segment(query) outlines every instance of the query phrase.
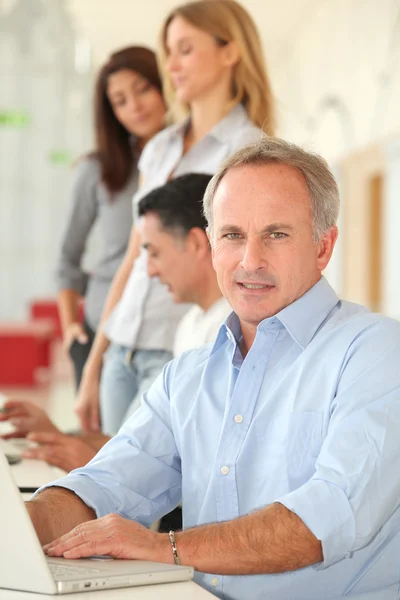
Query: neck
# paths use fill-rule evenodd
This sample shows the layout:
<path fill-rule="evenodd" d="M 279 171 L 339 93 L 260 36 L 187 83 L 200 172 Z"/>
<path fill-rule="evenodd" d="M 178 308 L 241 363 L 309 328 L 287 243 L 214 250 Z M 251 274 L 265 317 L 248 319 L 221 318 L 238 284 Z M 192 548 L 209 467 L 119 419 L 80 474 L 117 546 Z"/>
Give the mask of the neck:
<path fill-rule="evenodd" d="M 190 109 L 191 117 L 190 134 L 192 138 L 192 142 L 195 143 L 203 137 L 218 123 L 227 115 L 227 107 L 231 99 L 230 83 L 228 87 L 224 81 L 219 88 L 215 90 L 211 93 L 191 103 Z"/>
<path fill-rule="evenodd" d="M 198 289 L 196 294 L 193 294 L 192 302 L 198 305 L 202 310 L 207 311 L 223 296 L 217 282 L 214 270 L 210 264 L 209 272 L 205 273 L 203 272 L 200 277 Z"/>
<path fill-rule="evenodd" d="M 244 359 L 251 347 L 254 342 L 256 336 L 257 330 L 257 326 L 254 326 L 241 322 L 242 340 L 240 344 L 240 350 Z"/>

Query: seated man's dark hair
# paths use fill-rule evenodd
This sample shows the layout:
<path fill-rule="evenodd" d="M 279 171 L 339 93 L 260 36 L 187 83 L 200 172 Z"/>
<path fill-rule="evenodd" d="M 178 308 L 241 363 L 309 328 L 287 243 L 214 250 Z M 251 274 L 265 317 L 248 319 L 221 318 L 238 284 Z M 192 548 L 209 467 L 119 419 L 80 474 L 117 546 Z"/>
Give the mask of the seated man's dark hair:
<path fill-rule="evenodd" d="M 186 236 L 192 228 L 201 228 L 205 230 L 208 225 L 203 213 L 203 198 L 207 185 L 213 176 L 205 174 L 190 173 L 181 176 L 169 181 L 164 185 L 149 192 L 139 203 L 138 212 L 140 218 L 148 213 L 155 213 L 158 217 L 164 229 L 171 230 L 180 230 L 181 233 Z"/>

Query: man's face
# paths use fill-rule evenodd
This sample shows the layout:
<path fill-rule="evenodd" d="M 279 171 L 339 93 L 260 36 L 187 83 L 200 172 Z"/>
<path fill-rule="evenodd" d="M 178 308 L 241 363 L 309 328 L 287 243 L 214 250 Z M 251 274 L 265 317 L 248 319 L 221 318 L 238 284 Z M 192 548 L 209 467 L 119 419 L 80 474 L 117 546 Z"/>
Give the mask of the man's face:
<path fill-rule="evenodd" d="M 186 241 L 180 232 L 174 232 L 163 228 L 159 218 L 155 213 L 150 212 L 140 218 L 140 231 L 142 246 L 148 250 L 148 272 L 150 277 L 159 277 L 162 283 L 166 284 L 175 302 L 190 302 L 190 292 L 192 280 L 191 276 L 194 268 L 193 261 L 193 257 L 190 251 L 187 247 Z"/>
<path fill-rule="evenodd" d="M 264 319 L 274 315 L 300 297 L 318 281 L 322 271 L 328 264 L 337 235 L 336 227 L 332 228 L 317 244 L 313 243 L 311 208 L 306 182 L 300 171 L 285 165 L 273 163 L 261 166 L 242 166 L 228 172 L 218 186 L 213 203 L 214 223 L 211 242 L 214 267 L 217 273 L 218 282 L 222 292 L 242 322 L 254 328 Z"/>

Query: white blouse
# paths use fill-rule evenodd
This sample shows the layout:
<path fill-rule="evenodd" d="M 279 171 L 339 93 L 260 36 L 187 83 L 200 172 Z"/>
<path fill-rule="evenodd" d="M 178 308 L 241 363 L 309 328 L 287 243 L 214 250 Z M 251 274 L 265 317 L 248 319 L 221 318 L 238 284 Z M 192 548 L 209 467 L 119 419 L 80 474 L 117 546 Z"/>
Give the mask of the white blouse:
<path fill-rule="evenodd" d="M 171 176 L 176 177 L 192 172 L 214 174 L 221 162 L 241 147 L 261 137 L 261 130 L 250 121 L 243 106 L 238 104 L 206 135 L 183 155 L 184 134 L 188 121 L 167 128 L 158 134 L 146 145 L 139 162 L 139 169 L 144 184 L 133 197 L 134 213 L 140 200 L 154 188 L 164 185 Z M 167 287 L 159 282 L 159 278 L 149 278 L 147 271 L 147 253 L 142 249 L 139 256 L 136 260 L 120 300 L 114 309 L 105 327 L 105 333 L 112 342 L 135 349 L 162 349 L 172 351 L 175 333 L 180 320 L 191 305 L 174 303 Z"/>

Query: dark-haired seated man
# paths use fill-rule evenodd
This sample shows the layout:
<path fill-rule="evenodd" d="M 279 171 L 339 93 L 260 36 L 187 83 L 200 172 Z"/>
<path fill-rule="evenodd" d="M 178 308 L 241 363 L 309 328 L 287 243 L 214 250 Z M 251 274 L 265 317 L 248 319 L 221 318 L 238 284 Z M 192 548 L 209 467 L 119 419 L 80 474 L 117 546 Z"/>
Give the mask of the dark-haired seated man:
<path fill-rule="evenodd" d="M 195 304 L 182 319 L 175 336 L 174 355 L 178 356 L 185 351 L 214 341 L 221 325 L 231 310 L 220 290 L 212 264 L 210 247 L 206 233 L 206 220 L 203 214 L 202 200 L 211 176 L 203 174 L 188 174 L 173 180 L 147 194 L 139 204 L 139 213 L 142 244 L 148 251 L 148 268 L 150 276 L 157 276 L 168 286 L 175 301 L 180 303 L 185 302 Z M 5 404 L 6 413 L 0 415 L 0 421 L 9 420 L 15 427 L 14 431 L 2 437 L 9 438 L 26 436 L 40 445 L 24 452 L 23 457 L 41 459 L 68 472 L 87 463 L 111 437 L 100 434 L 83 434 L 78 437 L 64 434 L 54 425 L 43 409 L 28 401 L 11 400 Z M 140 397 L 136 397 L 132 402 L 128 417 L 140 406 Z"/>

